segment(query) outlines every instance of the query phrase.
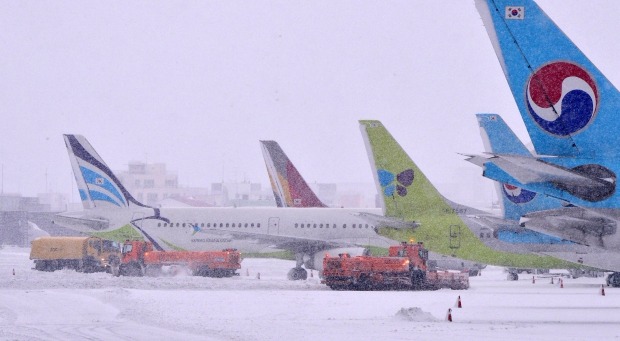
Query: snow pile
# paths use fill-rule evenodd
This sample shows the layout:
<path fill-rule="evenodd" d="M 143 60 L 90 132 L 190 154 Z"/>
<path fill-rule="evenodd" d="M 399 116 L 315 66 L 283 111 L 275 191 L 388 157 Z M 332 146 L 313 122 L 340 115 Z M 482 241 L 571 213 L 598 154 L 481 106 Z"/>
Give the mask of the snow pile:
<path fill-rule="evenodd" d="M 414 307 L 406 308 L 402 307 L 396 314 L 396 318 L 408 321 L 421 322 L 433 322 L 438 320 L 431 314 L 422 310 L 422 309 L 418 307 Z"/>

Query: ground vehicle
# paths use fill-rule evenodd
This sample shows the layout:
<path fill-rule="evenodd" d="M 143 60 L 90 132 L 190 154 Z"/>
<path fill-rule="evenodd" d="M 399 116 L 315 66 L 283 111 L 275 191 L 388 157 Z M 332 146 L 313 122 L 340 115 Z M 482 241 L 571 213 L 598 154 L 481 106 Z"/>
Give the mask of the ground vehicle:
<path fill-rule="evenodd" d="M 240 269 L 241 255 L 236 249 L 225 249 L 221 251 L 154 251 L 152 243 L 138 240 L 131 241 L 127 240 L 123 245 L 121 262 L 118 273 L 113 274 L 117 276 L 121 275 L 130 276 L 157 275 L 162 274 L 162 267 L 167 266 L 182 266 L 187 268 L 191 271 L 193 275 L 213 277 L 229 277 L 235 275 L 237 269 Z"/>
<path fill-rule="evenodd" d="M 40 237 L 31 242 L 31 248 L 30 259 L 34 260 L 36 270 L 45 271 L 54 271 L 60 269 L 67 268 L 82 272 L 111 271 L 119 267 L 120 261 L 120 248 L 118 243 L 96 237 Z"/>
<path fill-rule="evenodd" d="M 421 243 L 402 243 L 402 244 L 390 247 L 388 257 L 381 257 L 365 256 L 351 257 L 347 254 L 341 254 L 337 257 L 325 256 L 324 261 L 323 280 L 331 289 L 359 289 L 363 290 L 382 289 L 438 289 L 444 287 L 455 289 L 467 289 L 469 285 L 469 272 L 456 272 L 429 270 L 427 266 L 428 252 Z"/>

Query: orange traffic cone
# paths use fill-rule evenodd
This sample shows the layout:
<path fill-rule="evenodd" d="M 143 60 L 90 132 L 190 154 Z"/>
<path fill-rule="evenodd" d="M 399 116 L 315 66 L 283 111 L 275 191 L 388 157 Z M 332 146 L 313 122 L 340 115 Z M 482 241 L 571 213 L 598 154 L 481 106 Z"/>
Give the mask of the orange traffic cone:
<path fill-rule="evenodd" d="M 560 288 L 563 288 L 563 279 L 559 279 L 560 283 Z"/>
<path fill-rule="evenodd" d="M 550 284 L 554 284 L 554 279 L 555 278 L 551 277 L 551 281 Z"/>
<path fill-rule="evenodd" d="M 601 285 L 601 295 L 604 296 L 605 296 L 605 294 L 604 285 Z"/>
<path fill-rule="evenodd" d="M 458 308 L 462 308 L 462 304 L 460 296 L 460 294 L 457 299 L 457 302 L 456 307 Z"/>
<path fill-rule="evenodd" d="M 448 322 L 452 322 L 451 308 L 449 308 L 447 314 L 447 318 L 446 318 Z"/>
<path fill-rule="evenodd" d="M 532 284 L 535 284 L 535 276 L 532 276 Z"/>

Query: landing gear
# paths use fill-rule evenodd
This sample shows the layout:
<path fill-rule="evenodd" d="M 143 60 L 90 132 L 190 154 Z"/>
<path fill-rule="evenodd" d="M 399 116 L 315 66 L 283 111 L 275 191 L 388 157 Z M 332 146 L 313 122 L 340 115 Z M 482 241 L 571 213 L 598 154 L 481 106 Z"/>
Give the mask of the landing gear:
<path fill-rule="evenodd" d="M 609 275 L 608 275 L 606 280 L 607 286 L 618 287 L 620 287 L 620 272 L 615 272 Z"/>
<path fill-rule="evenodd" d="M 291 280 L 306 280 L 307 278 L 307 272 L 304 268 L 298 267 L 300 268 L 296 267 L 291 269 L 288 273 L 288 279 Z"/>
<path fill-rule="evenodd" d="M 296 256 L 296 266 L 289 271 L 288 274 L 288 279 L 291 280 L 306 280 L 307 278 L 307 272 L 302 266 L 304 262 L 304 254 L 300 253 L 298 253 L 294 256 Z"/>
<path fill-rule="evenodd" d="M 507 280 L 510 281 L 517 281 L 519 278 L 518 273 L 516 269 L 509 269 L 508 272 Z"/>

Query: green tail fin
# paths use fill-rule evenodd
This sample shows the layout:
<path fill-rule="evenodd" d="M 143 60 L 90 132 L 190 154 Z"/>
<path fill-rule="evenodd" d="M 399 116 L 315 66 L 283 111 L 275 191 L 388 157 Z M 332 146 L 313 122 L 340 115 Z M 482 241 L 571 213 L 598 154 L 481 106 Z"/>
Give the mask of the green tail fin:
<path fill-rule="evenodd" d="M 380 121 L 366 120 L 360 122 L 363 137 L 365 142 L 377 188 L 385 216 L 409 220 L 417 220 L 420 215 L 435 215 L 451 209 L 441 195 L 382 124 Z"/>
<path fill-rule="evenodd" d="M 547 256 L 540 256 L 532 254 L 511 253 L 496 250 L 487 246 L 472 232 L 459 215 L 468 213 L 469 208 L 451 203 L 441 195 L 387 130 L 379 120 L 361 120 L 360 125 L 383 209 L 386 216 L 403 220 L 420 222 L 420 226 L 414 229 L 394 230 L 387 232 L 392 239 L 404 241 L 412 239 L 423 242 L 430 251 L 483 263 L 503 266 L 529 268 L 563 268 L 576 267 L 576 265 Z"/>

